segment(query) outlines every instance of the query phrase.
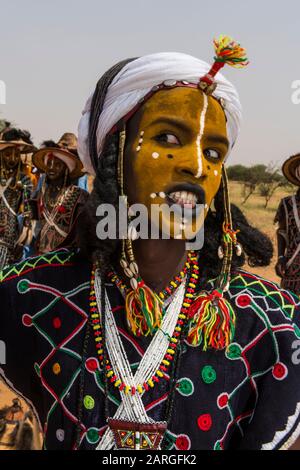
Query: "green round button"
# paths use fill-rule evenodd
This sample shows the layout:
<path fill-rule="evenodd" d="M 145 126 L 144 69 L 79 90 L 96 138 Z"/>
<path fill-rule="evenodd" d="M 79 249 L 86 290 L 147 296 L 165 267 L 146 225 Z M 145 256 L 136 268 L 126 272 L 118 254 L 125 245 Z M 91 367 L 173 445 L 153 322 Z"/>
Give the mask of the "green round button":
<path fill-rule="evenodd" d="M 19 282 L 17 285 L 18 292 L 22 294 L 22 293 L 26 293 L 28 290 L 30 285 L 28 280 L 25 279 L 20 281 Z"/>
<path fill-rule="evenodd" d="M 95 428 L 89 428 L 87 432 L 87 441 L 88 439 L 89 443 L 94 444 L 98 442 L 100 438 L 98 430 Z"/>
<path fill-rule="evenodd" d="M 232 360 L 240 358 L 242 351 L 242 349 L 240 345 L 236 343 L 231 343 L 228 347 L 225 354 L 227 358 Z"/>
<path fill-rule="evenodd" d="M 87 394 L 84 398 L 84 407 L 89 410 L 93 409 L 95 405 L 95 401 L 92 396 L 88 395 Z"/>
<path fill-rule="evenodd" d="M 216 379 L 217 374 L 216 373 L 215 369 L 211 366 L 209 365 L 205 365 L 207 366 L 204 366 L 201 373 L 203 381 L 208 384 L 209 384 L 213 383 Z"/>
<path fill-rule="evenodd" d="M 185 396 L 189 396 L 193 394 L 194 390 L 194 386 L 192 381 L 190 379 L 186 378 L 181 378 L 183 379 L 178 380 L 177 385 L 177 389 L 179 393 Z"/>

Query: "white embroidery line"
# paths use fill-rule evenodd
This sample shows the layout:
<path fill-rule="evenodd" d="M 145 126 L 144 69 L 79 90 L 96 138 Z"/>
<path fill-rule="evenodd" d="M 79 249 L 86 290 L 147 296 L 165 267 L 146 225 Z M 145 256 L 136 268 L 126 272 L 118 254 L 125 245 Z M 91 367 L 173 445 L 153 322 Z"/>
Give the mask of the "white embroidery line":
<path fill-rule="evenodd" d="M 268 443 L 262 445 L 261 450 L 270 450 L 274 449 L 279 442 L 286 436 L 293 427 L 299 417 L 300 413 L 300 402 L 298 402 L 296 408 L 295 413 L 288 417 L 286 428 L 284 430 L 276 432 L 272 441 Z M 290 447 L 296 440 L 299 436 L 300 428 L 300 422 L 294 432 L 290 437 L 286 443 L 284 443 L 280 449 L 284 450 L 289 443 Z"/>
<path fill-rule="evenodd" d="M 208 106 L 208 99 L 206 94 L 204 94 L 204 105 L 201 113 L 200 120 L 200 127 L 199 134 L 196 141 L 197 149 L 198 170 L 196 176 L 194 177 L 199 178 L 200 178 L 202 174 L 202 155 L 201 146 L 200 146 L 205 127 L 205 119 Z"/>

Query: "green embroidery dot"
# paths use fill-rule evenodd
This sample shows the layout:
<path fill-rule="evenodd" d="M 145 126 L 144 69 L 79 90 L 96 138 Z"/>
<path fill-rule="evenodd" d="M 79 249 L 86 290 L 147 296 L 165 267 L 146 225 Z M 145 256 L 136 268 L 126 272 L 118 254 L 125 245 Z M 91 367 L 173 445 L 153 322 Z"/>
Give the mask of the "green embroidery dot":
<path fill-rule="evenodd" d="M 22 293 L 26 293 L 29 289 L 29 285 L 30 285 L 28 280 L 23 280 L 19 281 L 19 282 L 17 286 L 18 292 L 22 294 Z"/>
<path fill-rule="evenodd" d="M 89 410 L 91 410 L 93 409 L 95 405 L 95 401 L 92 396 L 88 395 L 87 394 L 84 398 L 84 407 Z"/>
<path fill-rule="evenodd" d="M 89 428 L 87 432 L 87 439 L 89 443 L 94 444 L 98 442 L 100 438 L 98 430 L 95 428 Z"/>
<path fill-rule="evenodd" d="M 232 360 L 239 359 L 241 355 L 242 351 L 242 349 L 240 345 L 236 343 L 231 343 L 228 347 L 225 354 L 227 358 Z"/>
<path fill-rule="evenodd" d="M 295 334 L 299 339 L 300 337 L 300 328 L 295 324 L 293 324 L 294 328 Z"/>
<path fill-rule="evenodd" d="M 216 379 L 217 374 L 216 373 L 215 369 L 212 366 L 208 365 L 206 366 L 204 366 L 201 373 L 203 381 L 208 384 L 209 384 L 213 383 Z"/>
<path fill-rule="evenodd" d="M 181 378 L 183 379 L 179 379 L 177 383 L 177 390 L 180 394 L 184 396 L 188 396 L 192 395 L 194 391 L 194 387 L 193 383 L 190 379 L 186 378 Z"/>

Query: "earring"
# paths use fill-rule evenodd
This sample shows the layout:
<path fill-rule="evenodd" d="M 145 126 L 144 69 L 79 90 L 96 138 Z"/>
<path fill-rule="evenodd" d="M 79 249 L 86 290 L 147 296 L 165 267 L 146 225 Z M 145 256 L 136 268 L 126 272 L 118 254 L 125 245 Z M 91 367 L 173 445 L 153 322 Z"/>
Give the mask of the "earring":
<path fill-rule="evenodd" d="M 236 318 L 235 313 L 229 301 L 224 298 L 224 293 L 229 289 L 233 245 L 237 245 L 236 234 L 232 227 L 232 219 L 231 215 L 227 174 L 223 165 L 222 172 L 223 194 L 224 216 L 222 240 L 222 245 L 218 250 L 219 257 L 223 259 L 221 271 L 211 292 L 204 291 L 199 294 L 191 306 L 189 314 L 192 319 L 190 325 L 188 336 L 188 342 L 193 345 L 200 345 L 203 341 L 203 349 L 204 351 L 211 347 L 215 349 L 224 349 L 231 343 L 234 337 Z"/>

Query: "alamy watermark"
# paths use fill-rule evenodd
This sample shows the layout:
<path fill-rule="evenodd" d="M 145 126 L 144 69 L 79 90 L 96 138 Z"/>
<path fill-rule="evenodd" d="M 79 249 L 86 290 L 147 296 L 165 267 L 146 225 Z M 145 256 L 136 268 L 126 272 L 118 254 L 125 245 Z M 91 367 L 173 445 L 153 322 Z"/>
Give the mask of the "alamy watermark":
<path fill-rule="evenodd" d="M 96 234 L 99 239 L 103 240 L 110 239 L 112 240 L 129 238 L 133 240 L 139 239 L 181 239 L 186 240 L 186 250 L 199 250 L 203 247 L 204 239 L 204 228 L 205 208 L 205 204 L 200 204 L 181 206 L 178 204 L 151 204 L 150 209 L 150 214 L 148 207 L 143 204 L 132 204 L 128 212 L 126 198 L 120 197 L 118 208 L 113 205 L 108 203 L 99 205 L 96 211 L 96 216 L 101 218 L 96 227 Z"/>
<path fill-rule="evenodd" d="M 6 104 L 6 85 L 4 81 L 0 80 L 0 105 L 2 104 Z"/>
<path fill-rule="evenodd" d="M 295 90 L 292 92 L 291 99 L 292 103 L 298 105 L 296 104 L 300 104 L 300 80 L 294 80 L 291 85 L 292 90 Z"/>
<path fill-rule="evenodd" d="M 294 340 L 292 344 L 292 349 L 295 350 L 292 355 L 292 361 L 294 365 L 299 365 L 300 363 L 300 340 Z"/>

